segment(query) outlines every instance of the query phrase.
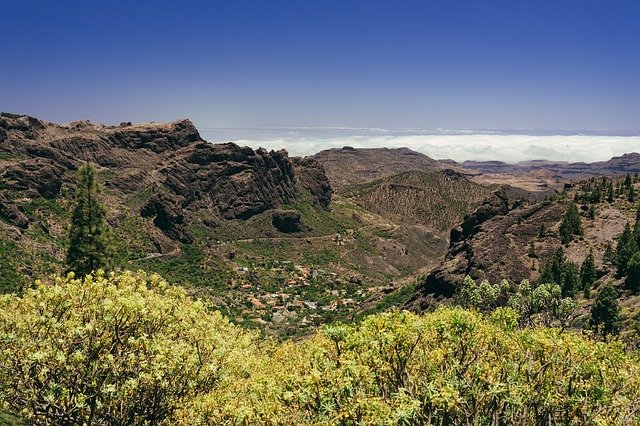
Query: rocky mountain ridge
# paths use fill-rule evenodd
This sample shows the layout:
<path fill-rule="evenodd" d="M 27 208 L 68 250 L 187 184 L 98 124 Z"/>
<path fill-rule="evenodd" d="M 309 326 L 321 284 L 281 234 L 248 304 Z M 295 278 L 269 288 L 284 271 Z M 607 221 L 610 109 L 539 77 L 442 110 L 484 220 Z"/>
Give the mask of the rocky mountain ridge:
<path fill-rule="evenodd" d="M 295 203 L 305 196 L 322 208 L 328 209 L 332 191 L 321 165 L 310 159 L 290 158 L 285 150 L 267 152 L 239 146 L 232 143 L 214 144 L 204 141 L 190 120 L 179 120 L 172 123 L 151 123 L 139 125 L 124 123 L 119 126 L 106 126 L 80 121 L 64 125 L 50 123 L 26 116 L 2 115 L 0 119 L 0 179 L 5 193 L 0 201 L 0 210 L 5 218 L 25 226 L 24 218 L 6 194 L 10 191 L 16 195 L 37 196 L 52 199 L 59 195 L 63 183 L 73 179 L 73 172 L 84 162 L 95 163 L 106 177 L 105 186 L 126 195 L 145 190 L 151 194 L 139 210 L 143 217 L 156 217 L 155 223 L 168 237 L 184 242 L 191 241 L 183 222 L 196 217 L 201 218 L 211 225 L 227 219 L 246 219 L 256 214 L 282 205 Z"/>

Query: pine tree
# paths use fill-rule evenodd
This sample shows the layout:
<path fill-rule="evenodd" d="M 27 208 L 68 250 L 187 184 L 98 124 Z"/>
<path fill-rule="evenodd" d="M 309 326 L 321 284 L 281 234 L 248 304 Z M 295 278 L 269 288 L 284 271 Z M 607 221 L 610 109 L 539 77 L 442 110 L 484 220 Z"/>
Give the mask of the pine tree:
<path fill-rule="evenodd" d="M 632 185 L 632 180 L 630 175 L 628 174 L 627 173 L 623 184 L 625 188 L 629 189 Z"/>
<path fill-rule="evenodd" d="M 611 334 L 617 334 L 620 330 L 621 326 L 620 313 L 620 307 L 617 298 L 617 293 L 610 284 L 607 284 L 599 293 L 591 309 L 590 325 L 595 329 L 604 335 Z"/>
<path fill-rule="evenodd" d="M 612 181 L 609 181 L 608 187 L 607 190 L 607 202 L 609 203 L 613 203 L 614 199 L 614 190 L 613 186 Z"/>
<path fill-rule="evenodd" d="M 640 251 L 637 251 L 632 257 L 629 261 L 627 268 L 627 274 L 626 283 L 628 287 L 634 291 L 640 290 Z"/>
<path fill-rule="evenodd" d="M 636 217 L 634 226 L 633 231 L 634 236 L 638 247 L 640 250 L 640 208 L 639 208 L 636 213 Z"/>
<path fill-rule="evenodd" d="M 540 284 L 554 283 L 559 285 L 562 284 L 562 275 L 563 275 L 565 259 L 564 254 L 562 247 L 559 247 L 554 253 L 548 264 L 543 268 L 539 281 Z"/>
<path fill-rule="evenodd" d="M 590 291 L 594 282 L 596 281 L 597 275 L 593 253 L 592 248 L 589 253 L 583 262 L 580 269 L 580 280 L 581 284 L 584 294 L 585 298 L 590 298 Z"/>
<path fill-rule="evenodd" d="M 543 222 L 540 226 L 538 236 L 540 238 L 542 238 L 546 236 L 546 228 L 544 223 Z"/>
<path fill-rule="evenodd" d="M 533 237 L 530 241 L 528 253 L 528 257 L 533 258 L 537 258 L 538 256 L 535 247 L 535 243 Z"/>
<path fill-rule="evenodd" d="M 595 219 L 596 213 L 595 205 L 594 204 L 590 204 L 588 212 L 588 215 L 589 219 Z"/>
<path fill-rule="evenodd" d="M 628 263 L 631 258 L 639 249 L 629 223 L 627 223 L 618 241 L 616 252 L 616 256 L 617 274 L 618 278 L 626 276 Z"/>
<path fill-rule="evenodd" d="M 564 214 L 562 222 L 559 229 L 560 233 L 561 240 L 563 244 L 568 244 L 572 240 L 574 235 L 579 235 L 583 233 L 582 228 L 580 216 L 576 203 L 572 203 Z"/>
<path fill-rule="evenodd" d="M 616 255 L 614 251 L 610 242 L 607 242 L 603 256 L 603 262 L 610 264 L 615 264 Z"/>
<path fill-rule="evenodd" d="M 561 281 L 562 297 L 574 297 L 580 285 L 580 277 L 576 265 L 572 262 L 567 262 L 563 263 L 563 268 Z"/>
<path fill-rule="evenodd" d="M 79 168 L 77 176 L 79 181 L 76 188 L 74 205 L 69 233 L 69 246 L 66 259 L 68 270 L 73 272 L 78 276 L 85 276 L 95 270 L 106 267 L 108 260 L 108 254 L 107 231 L 105 222 L 106 212 L 104 208 L 97 199 L 99 189 L 96 179 L 96 169 L 91 165 L 87 164 Z"/>
<path fill-rule="evenodd" d="M 627 199 L 628 199 L 629 202 L 635 202 L 636 198 L 636 194 L 634 186 L 630 186 Z"/>

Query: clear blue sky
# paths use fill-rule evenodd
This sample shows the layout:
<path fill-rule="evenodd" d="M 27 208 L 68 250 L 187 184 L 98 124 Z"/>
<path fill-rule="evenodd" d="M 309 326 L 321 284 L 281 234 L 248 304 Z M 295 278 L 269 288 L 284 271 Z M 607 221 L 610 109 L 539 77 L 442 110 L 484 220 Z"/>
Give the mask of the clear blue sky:
<path fill-rule="evenodd" d="M 58 1 L 0 0 L 0 110 L 30 114 L 52 121 L 65 122 L 81 118 L 107 123 L 126 121 L 165 121 L 188 116 L 200 127 L 319 126 L 450 128 L 640 129 L 640 1 L 592 0 L 418 1 L 280 0 L 174 1 Z"/>

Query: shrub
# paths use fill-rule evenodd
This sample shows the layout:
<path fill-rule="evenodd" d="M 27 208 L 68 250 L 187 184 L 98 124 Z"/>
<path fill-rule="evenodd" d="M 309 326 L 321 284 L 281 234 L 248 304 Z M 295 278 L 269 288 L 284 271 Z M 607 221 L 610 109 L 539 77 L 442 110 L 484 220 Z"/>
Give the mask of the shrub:
<path fill-rule="evenodd" d="M 35 288 L 25 291 L 22 297 L 8 295 L 0 298 L 0 388 L 4 406 L 33 424 L 156 424 L 168 419 L 179 405 L 201 392 L 211 391 L 225 383 L 240 366 L 238 362 L 251 341 L 251 337 L 232 326 L 218 313 L 208 311 L 202 302 L 190 300 L 182 289 L 168 285 L 157 276 L 127 273 L 118 276 L 90 275 L 83 280 L 59 277 L 52 283 L 38 282 Z"/>

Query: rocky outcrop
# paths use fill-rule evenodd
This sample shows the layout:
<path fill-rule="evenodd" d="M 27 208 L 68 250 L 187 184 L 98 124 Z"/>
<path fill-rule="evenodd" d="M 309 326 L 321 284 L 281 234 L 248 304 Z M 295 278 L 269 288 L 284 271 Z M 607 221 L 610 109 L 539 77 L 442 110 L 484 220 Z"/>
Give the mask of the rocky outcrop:
<path fill-rule="evenodd" d="M 296 210 L 285 210 L 275 209 L 272 214 L 272 222 L 273 226 L 281 232 L 288 233 L 292 233 L 299 232 L 304 230 L 304 226 L 301 220 L 301 213 Z"/>
<path fill-rule="evenodd" d="M 184 226 L 184 217 L 181 209 L 176 202 L 161 192 L 153 195 L 142 208 L 140 213 L 142 217 L 153 218 L 153 224 L 166 235 L 175 240 L 185 243 L 192 243 L 192 238 Z"/>
<path fill-rule="evenodd" d="M 231 143 L 212 144 L 202 140 L 194 125 L 189 120 L 180 120 L 170 123 L 153 123 L 136 125 L 126 122 L 118 126 L 95 125 L 87 121 L 78 121 L 63 125 L 48 123 L 29 116 L 0 115 L 1 144 L 0 175 L 3 188 L 31 198 L 39 196 L 51 199 L 57 197 L 65 184 L 72 188 L 74 184 L 73 173 L 82 163 L 89 162 L 97 164 L 107 190 L 118 192 L 118 197 L 149 193 L 148 189 L 153 188 L 153 197 L 137 201 L 141 217 L 152 218 L 155 226 L 172 239 L 183 242 L 192 241 L 186 224 L 193 219 L 212 226 L 224 220 L 245 219 L 285 204 L 309 202 L 325 209 L 330 208 L 331 188 L 321 165 L 312 159 L 290 158 L 285 150 L 276 151 L 256 150 Z M 15 211 L 5 206 L 3 216 L 24 225 Z"/>
<path fill-rule="evenodd" d="M 497 191 L 490 197 L 479 207 L 473 212 L 465 217 L 462 223 L 457 227 L 452 229 L 450 233 L 450 249 L 455 249 L 456 246 L 463 242 L 472 235 L 478 231 L 480 226 L 485 222 L 490 219 L 497 216 L 506 215 L 509 210 L 509 199 L 504 191 Z"/>
<path fill-rule="evenodd" d="M 0 194 L 0 219 L 1 219 L 19 228 L 26 229 L 29 224 L 29 220 L 27 216 L 22 208 L 14 204 L 11 199 L 3 194 Z"/>
<path fill-rule="evenodd" d="M 50 199 L 54 198 L 59 194 L 62 183 L 65 168 L 50 160 L 42 158 L 35 158 L 1 166 L 0 164 L 0 180 L 4 188 L 13 191 L 24 191 L 31 195 L 35 196 L 39 195 L 45 198 Z"/>
<path fill-rule="evenodd" d="M 323 166 L 317 161 L 309 157 L 303 158 L 298 158 L 294 157 L 292 160 L 297 178 L 305 189 L 311 194 L 313 202 L 324 209 L 328 209 L 330 204 L 332 193 L 332 189 Z"/>
<path fill-rule="evenodd" d="M 241 147 L 231 143 L 223 144 L 197 143 L 178 152 L 167 161 L 158 171 L 163 177 L 162 186 L 168 190 L 172 197 L 182 208 L 192 212 L 204 211 L 215 219 L 245 219 L 283 204 L 293 204 L 297 199 L 293 166 L 285 151 L 269 152 L 262 150 L 255 151 L 247 147 Z"/>
<path fill-rule="evenodd" d="M 499 190 L 493 197 L 471 214 L 457 227 L 451 231 L 451 239 L 448 251 L 442 263 L 426 275 L 419 284 L 409 304 L 424 309 L 437 300 L 453 296 L 458 285 L 467 275 L 476 280 L 488 279 L 492 283 L 506 278 L 511 282 L 519 282 L 523 279 L 534 279 L 537 275 L 536 269 L 532 268 L 534 260 L 527 255 L 530 241 L 538 236 L 542 224 L 548 229 L 555 229 L 568 205 L 568 201 L 560 202 L 542 202 L 531 205 L 510 205 L 505 194 Z M 560 243 L 554 231 L 549 231 L 549 235 L 535 247 L 541 259 L 548 259 Z"/>

